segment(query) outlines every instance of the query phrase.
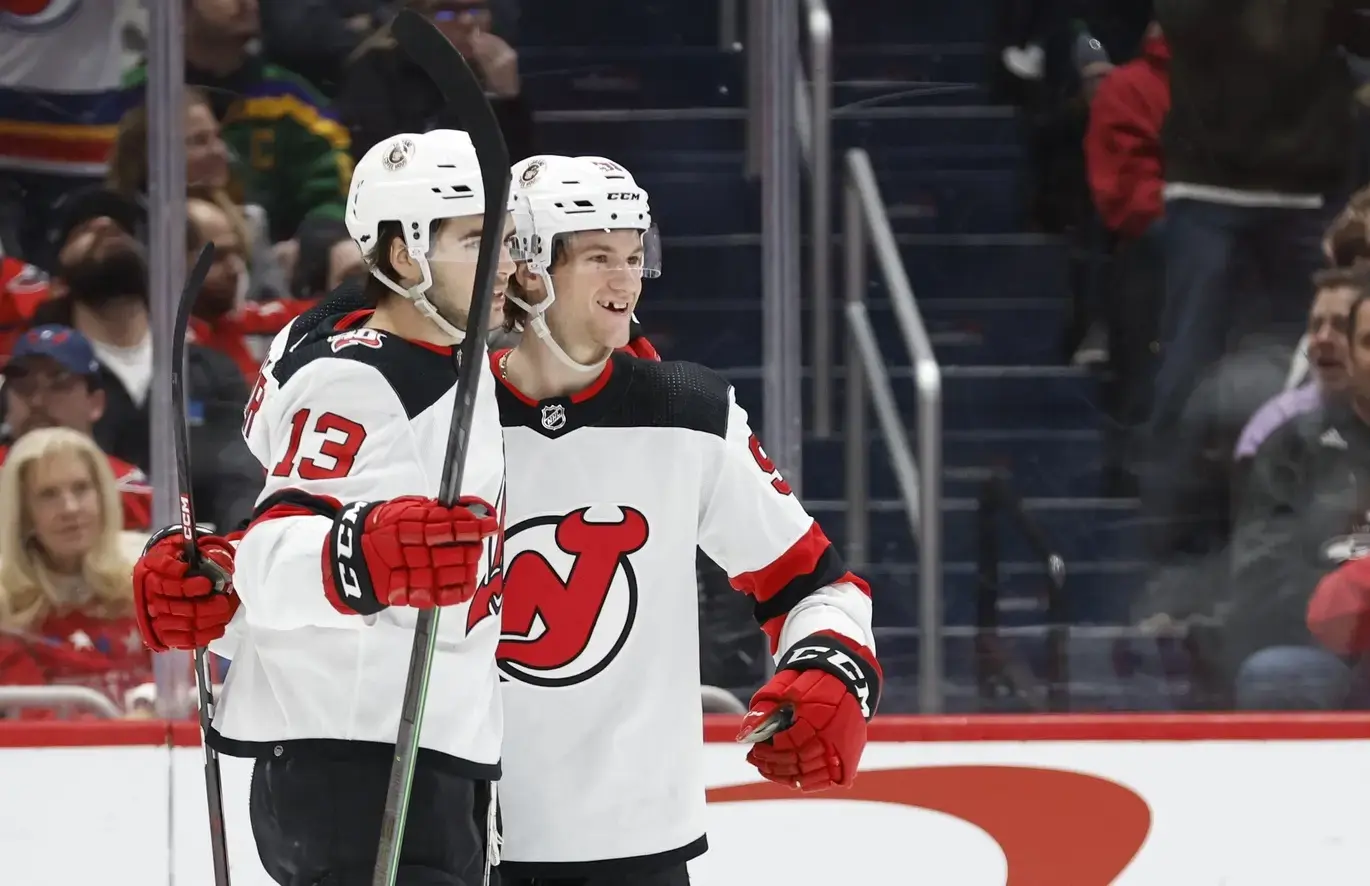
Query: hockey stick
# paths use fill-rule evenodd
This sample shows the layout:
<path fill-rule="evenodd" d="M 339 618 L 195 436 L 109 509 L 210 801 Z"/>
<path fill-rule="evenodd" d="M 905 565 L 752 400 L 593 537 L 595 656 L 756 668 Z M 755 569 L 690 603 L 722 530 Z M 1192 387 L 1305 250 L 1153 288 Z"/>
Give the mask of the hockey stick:
<path fill-rule="evenodd" d="M 469 311 L 468 330 L 456 354 L 456 394 L 438 498 L 445 505 L 453 505 L 459 497 L 486 343 L 483 327 L 490 313 L 510 185 L 510 158 L 497 120 L 480 83 L 458 51 L 430 22 L 411 10 L 399 12 L 391 28 L 402 51 L 430 76 L 465 127 L 478 157 L 485 195 L 484 220 Z M 393 886 L 397 875 L 440 612 L 435 608 L 418 612 L 393 762 L 384 811 L 373 886 Z"/>
<path fill-rule="evenodd" d="M 206 243 L 186 279 L 177 308 L 171 358 L 171 387 L 175 458 L 180 505 L 180 518 L 185 547 L 185 560 L 193 567 L 199 567 L 201 559 L 196 542 L 196 523 L 192 492 L 190 441 L 185 390 L 186 348 L 192 310 L 214 259 L 215 251 L 213 243 Z M 213 697 L 205 647 L 198 647 L 193 654 L 199 703 L 198 712 L 204 750 L 204 769 L 215 885 L 228 886 L 230 881 L 223 814 L 222 790 L 218 753 L 207 743 L 213 715 Z"/>

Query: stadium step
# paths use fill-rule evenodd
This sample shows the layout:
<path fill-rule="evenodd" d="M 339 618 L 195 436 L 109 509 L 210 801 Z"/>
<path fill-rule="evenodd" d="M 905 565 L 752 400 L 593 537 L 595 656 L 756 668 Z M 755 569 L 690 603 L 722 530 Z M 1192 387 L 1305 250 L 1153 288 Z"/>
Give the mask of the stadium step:
<path fill-rule="evenodd" d="M 1131 619 L 1131 606 L 1147 575 L 1144 562 L 1113 562 L 1081 561 L 1067 564 L 1063 595 L 1066 619 L 1073 624 L 1128 624 Z M 1047 584 L 1043 563 L 1032 561 L 1001 560 L 998 566 L 998 615 L 1001 628 L 1039 627 L 1048 623 Z M 857 572 L 871 584 L 876 628 L 918 626 L 918 565 L 911 562 L 873 563 Z M 947 562 L 943 568 L 943 624 L 950 626 L 972 626 L 976 624 L 980 579 L 978 562 Z"/>
<path fill-rule="evenodd" d="M 1003 298 L 1060 299 L 1069 294 L 1069 266 L 1066 246 L 1055 238 L 1032 234 L 976 235 L 904 235 L 896 238 L 908 278 L 920 303 L 925 300 Z M 644 297 L 655 302 L 675 298 L 690 301 L 714 298 L 760 298 L 762 266 L 759 236 L 734 235 L 730 236 L 666 238 L 663 244 L 663 275 L 648 282 Z M 867 298 L 878 299 L 883 295 L 872 263 Z M 834 283 L 841 280 L 842 257 L 836 244 L 833 257 Z"/>
<path fill-rule="evenodd" d="M 1083 370 L 1068 367 L 978 366 L 945 366 L 943 370 L 943 424 L 946 431 L 1018 430 L 1032 428 L 1044 430 L 1080 430 L 1098 427 L 1100 416 L 1093 404 L 1097 381 Z M 736 368 L 720 370 L 734 385 L 738 402 L 754 416 L 754 421 L 765 440 L 762 418 L 763 388 L 760 368 Z M 895 402 L 911 428 L 916 420 L 916 392 L 911 369 L 895 366 L 890 371 Z M 835 368 L 834 401 L 839 421 L 842 415 L 845 369 Z M 801 387 L 804 415 L 811 415 L 812 379 L 807 369 Z"/>
<path fill-rule="evenodd" d="M 592 154 L 619 157 L 625 146 L 631 145 L 634 155 L 656 151 L 677 151 L 683 148 L 706 151 L 737 150 L 745 143 L 746 108 L 646 108 L 636 109 L 568 111 L 542 111 L 535 113 L 538 141 L 549 153 Z M 835 112 L 832 127 L 834 143 L 838 148 L 867 147 L 878 150 L 894 145 L 905 151 L 918 148 L 958 152 L 972 146 L 996 147 L 1015 143 L 1018 126 L 1012 107 L 967 105 L 962 106 L 895 108 L 862 108 Z"/>
<path fill-rule="evenodd" d="M 1011 430 L 998 432 L 954 431 L 943 435 L 943 495 L 950 497 L 976 498 L 994 469 L 1008 469 L 1018 495 L 1033 498 L 1088 498 L 1101 494 L 1101 434 L 1095 430 L 1072 431 Z M 845 440 L 840 436 L 828 439 L 810 436 L 803 441 L 803 491 L 805 499 L 840 499 L 845 497 Z M 884 498 L 897 493 L 898 487 L 886 443 L 874 426 L 868 452 L 868 494 Z"/>
<path fill-rule="evenodd" d="M 652 108 L 744 107 L 746 103 L 746 59 L 742 53 L 709 46 L 664 47 L 656 46 L 606 47 L 597 46 L 575 47 L 534 47 L 520 51 L 520 72 L 524 93 L 534 109 L 589 110 Z"/>
<path fill-rule="evenodd" d="M 938 235 L 1011 233 L 1016 230 L 1022 215 L 1020 193 L 1014 173 L 1007 171 L 950 170 L 937 172 L 877 173 L 877 180 L 895 233 Z M 652 167 L 633 171 L 639 183 L 649 191 L 654 218 L 663 234 L 673 237 L 757 233 L 760 229 L 760 187 L 743 180 L 741 169 L 697 170 L 687 168 L 663 169 Z M 842 230 L 841 169 L 836 169 L 832 206 L 832 231 Z"/>
<path fill-rule="evenodd" d="M 919 300 L 919 309 L 940 362 L 963 366 L 991 362 L 1047 366 L 1061 357 L 1060 341 L 1065 321 L 1066 305 L 1059 299 L 965 299 Z M 646 333 L 666 358 L 696 361 L 710 366 L 761 365 L 763 349 L 763 308 L 755 299 L 727 300 L 716 298 L 693 301 L 654 298 L 651 283 L 637 313 Z M 885 361 L 895 365 L 910 363 L 909 352 L 889 301 L 881 299 L 866 306 Z M 834 331 L 835 358 L 839 365 L 846 363 L 845 319 L 841 292 L 834 294 L 831 327 Z M 811 309 L 805 307 L 803 320 L 806 340 L 811 321 Z"/>
<path fill-rule="evenodd" d="M 1067 565 L 1096 561 L 1141 561 L 1140 508 L 1136 500 L 1047 498 L 1022 500 L 1026 510 Z M 874 563 L 895 563 L 916 560 L 917 549 L 902 501 L 873 497 L 869 509 L 869 562 Z M 948 498 L 943 501 L 943 534 L 942 559 L 946 562 L 975 562 L 978 549 L 978 504 L 974 499 Z M 846 550 L 847 512 L 845 501 L 821 500 L 806 496 L 806 506 L 839 550 Z M 1036 557 L 1021 533 L 1004 530 L 1000 535 L 1002 560 L 1031 561 Z"/>

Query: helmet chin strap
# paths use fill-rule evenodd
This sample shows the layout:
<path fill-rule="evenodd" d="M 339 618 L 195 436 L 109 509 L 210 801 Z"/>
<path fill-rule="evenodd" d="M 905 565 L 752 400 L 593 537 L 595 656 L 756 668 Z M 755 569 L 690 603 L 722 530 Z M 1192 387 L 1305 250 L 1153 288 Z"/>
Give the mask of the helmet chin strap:
<path fill-rule="evenodd" d="M 536 271 L 544 283 L 548 296 L 536 305 L 530 304 L 508 291 L 505 297 L 529 314 L 527 326 L 561 363 L 578 372 L 589 373 L 600 371 L 612 355 L 612 350 L 602 359 L 592 364 L 582 364 L 573 359 L 555 339 L 546 321 L 545 313 L 555 301 L 555 290 L 549 274 L 543 271 Z"/>
<path fill-rule="evenodd" d="M 430 265 L 426 256 L 419 250 L 411 248 L 408 255 L 420 265 L 422 273 L 422 281 L 406 289 L 390 279 L 377 268 L 372 268 L 370 273 L 390 289 L 408 300 L 443 333 L 453 338 L 457 344 L 464 340 L 465 332 L 457 328 L 444 318 L 433 303 L 424 294 L 431 288 L 433 282 Z"/>

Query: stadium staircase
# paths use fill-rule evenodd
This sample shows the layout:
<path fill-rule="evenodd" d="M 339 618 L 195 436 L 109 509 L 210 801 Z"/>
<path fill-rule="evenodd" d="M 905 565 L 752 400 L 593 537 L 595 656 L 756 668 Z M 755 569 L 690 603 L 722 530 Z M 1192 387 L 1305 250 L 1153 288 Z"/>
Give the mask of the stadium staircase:
<path fill-rule="evenodd" d="M 1099 707 L 1116 682 L 1116 650 L 1108 643 L 1088 642 L 1089 625 L 1122 625 L 1139 569 L 1136 502 L 1100 498 L 1101 440 L 1094 381 L 1083 370 L 1062 366 L 1059 352 L 1067 302 L 1067 252 L 1063 243 L 1021 231 L 1020 132 L 1013 108 L 989 105 L 985 97 L 990 3 L 909 3 L 905 0 L 827 0 L 834 20 L 834 276 L 840 282 L 841 158 L 849 147 L 869 151 L 910 279 L 944 371 L 944 613 L 949 711 L 980 709 L 970 629 L 977 616 L 977 495 L 991 466 L 1007 466 L 1026 507 L 1065 561 L 1072 636 L 1069 642 L 1075 707 Z M 718 3 L 525 0 L 519 41 L 525 89 L 538 112 L 540 146 L 551 152 L 603 154 L 624 162 L 650 191 L 665 243 L 664 276 L 647 284 L 640 317 L 663 355 L 702 362 L 727 374 L 759 425 L 762 340 L 759 191 L 744 178 L 745 57 L 719 47 Z M 886 710 L 916 710 L 916 553 L 883 442 L 873 430 L 869 575 L 887 674 Z M 1011 642 L 1014 654 L 1040 674 L 1046 654 L 1043 568 L 1019 533 L 1003 529 L 999 620 L 1004 628 L 1035 628 Z M 840 548 L 845 536 L 842 439 L 805 437 L 802 481 L 806 504 Z M 868 297 L 872 323 L 891 370 L 897 400 L 912 418 L 914 398 L 909 356 L 873 270 Z M 904 98 L 846 107 L 891 92 Z M 812 382 L 806 372 L 805 417 Z M 835 415 L 843 415 L 839 381 Z"/>

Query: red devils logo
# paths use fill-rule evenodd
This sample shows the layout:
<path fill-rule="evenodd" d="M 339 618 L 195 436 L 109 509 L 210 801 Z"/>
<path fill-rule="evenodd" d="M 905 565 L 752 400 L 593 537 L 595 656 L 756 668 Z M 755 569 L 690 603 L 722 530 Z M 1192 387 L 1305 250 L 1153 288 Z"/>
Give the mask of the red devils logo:
<path fill-rule="evenodd" d="M 599 674 L 623 649 L 635 621 L 638 603 L 638 582 L 629 555 L 644 547 L 649 535 L 647 520 L 639 510 L 621 506 L 616 519 L 600 520 L 587 517 L 587 507 L 563 516 L 534 517 L 508 529 L 505 542 L 509 558 L 505 576 L 502 618 L 503 638 L 498 651 L 499 668 L 509 678 L 532 685 L 553 687 L 573 685 Z M 489 614 L 489 607 L 483 607 L 480 615 Z"/>

